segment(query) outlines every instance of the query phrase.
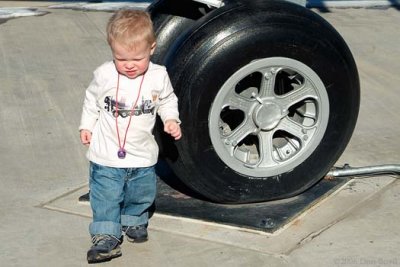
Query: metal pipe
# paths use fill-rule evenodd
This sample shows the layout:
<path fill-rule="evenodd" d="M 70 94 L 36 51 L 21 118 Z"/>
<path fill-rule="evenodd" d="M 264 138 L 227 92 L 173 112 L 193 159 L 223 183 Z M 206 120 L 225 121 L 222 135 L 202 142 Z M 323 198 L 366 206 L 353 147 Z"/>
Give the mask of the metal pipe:
<path fill-rule="evenodd" d="M 347 164 L 346 164 L 341 168 L 334 169 L 329 172 L 328 172 L 326 176 L 330 177 L 357 176 L 369 175 L 384 174 L 400 174 L 400 165 L 398 164 L 390 164 L 374 166 L 362 167 L 351 167 Z"/>

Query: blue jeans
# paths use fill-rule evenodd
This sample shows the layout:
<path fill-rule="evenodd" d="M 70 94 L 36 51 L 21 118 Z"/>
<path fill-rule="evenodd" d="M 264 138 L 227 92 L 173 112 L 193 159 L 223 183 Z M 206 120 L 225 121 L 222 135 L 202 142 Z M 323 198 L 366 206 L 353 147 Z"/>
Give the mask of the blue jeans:
<path fill-rule="evenodd" d="M 153 204 L 156 194 L 156 176 L 154 166 L 142 168 L 116 168 L 103 166 L 90 161 L 90 179 L 89 183 L 90 191 L 90 202 L 93 214 L 93 221 L 89 227 L 89 231 L 92 236 L 98 234 L 108 234 L 120 238 L 122 234 L 122 226 L 136 226 L 148 223 L 148 208 Z"/>

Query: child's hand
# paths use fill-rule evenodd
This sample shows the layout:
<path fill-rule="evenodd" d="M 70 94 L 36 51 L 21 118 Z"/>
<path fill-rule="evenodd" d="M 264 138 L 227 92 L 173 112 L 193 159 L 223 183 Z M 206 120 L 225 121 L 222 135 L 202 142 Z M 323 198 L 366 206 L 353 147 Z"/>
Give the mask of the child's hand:
<path fill-rule="evenodd" d="M 89 146 L 91 140 L 92 134 L 89 130 L 82 129 L 80 132 L 80 135 L 81 143 L 86 146 Z"/>
<path fill-rule="evenodd" d="M 181 133 L 181 129 L 178 123 L 174 120 L 167 120 L 164 125 L 164 131 L 172 136 L 175 140 L 179 140 L 180 139 L 182 134 Z"/>

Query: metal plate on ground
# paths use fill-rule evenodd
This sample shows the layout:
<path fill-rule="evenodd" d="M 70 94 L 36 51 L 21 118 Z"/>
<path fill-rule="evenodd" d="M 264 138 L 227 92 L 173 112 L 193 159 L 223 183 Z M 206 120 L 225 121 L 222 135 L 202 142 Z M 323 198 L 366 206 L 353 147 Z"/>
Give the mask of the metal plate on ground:
<path fill-rule="evenodd" d="M 162 214 L 185 218 L 194 219 L 209 222 L 262 231 L 268 233 L 272 233 L 281 228 L 309 208 L 328 196 L 348 181 L 348 178 L 338 178 L 327 180 L 324 179 L 306 191 L 301 194 L 291 198 L 267 202 L 248 204 L 219 204 L 207 201 L 180 183 L 168 167 L 165 162 L 162 161 L 157 164 L 156 169 L 159 176 L 157 183 L 157 195 L 155 204 L 152 208 L 152 213 L 156 212 Z M 79 198 L 79 202 L 87 202 L 89 197 L 85 194 Z"/>
<path fill-rule="evenodd" d="M 187 218 L 200 220 L 263 231 L 271 233 L 282 227 L 307 209 L 326 197 L 347 182 L 348 178 L 338 178 L 331 180 L 323 180 L 308 190 L 298 196 L 286 199 L 260 203 L 235 205 L 219 204 L 213 203 L 184 194 L 174 189 L 162 180 L 158 179 L 158 193 L 155 205 L 155 211 L 158 213 Z"/>
<path fill-rule="evenodd" d="M 387 176 L 377 178 L 351 179 L 347 181 L 341 180 L 323 180 L 308 191 L 294 198 L 264 203 L 234 206 L 217 204 L 204 201 L 191 194 L 184 189 L 176 190 L 176 186 L 163 176 L 163 181 L 159 180 L 159 194 L 156 200 L 156 209 L 150 221 L 149 229 L 156 231 L 165 231 L 169 233 L 221 243 L 265 253 L 271 253 L 286 254 L 332 227 L 364 202 L 397 179 Z M 64 194 L 42 203 L 38 207 L 69 214 L 92 218 L 92 213 L 87 201 L 77 201 L 80 197 L 89 191 L 86 183 L 74 189 L 68 189 Z M 237 223 L 238 217 L 232 222 L 232 213 L 243 214 L 251 223 L 246 226 L 246 222 Z M 256 224 L 264 219 L 266 228 Z M 265 220 L 269 217 L 273 220 Z M 277 216 L 281 216 L 279 221 Z"/>

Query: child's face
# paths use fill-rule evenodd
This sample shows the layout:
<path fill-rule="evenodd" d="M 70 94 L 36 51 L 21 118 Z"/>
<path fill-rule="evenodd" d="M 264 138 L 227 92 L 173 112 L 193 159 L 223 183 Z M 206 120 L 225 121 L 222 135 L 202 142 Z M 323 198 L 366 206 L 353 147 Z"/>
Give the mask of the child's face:
<path fill-rule="evenodd" d="M 149 65 L 150 57 L 153 53 L 156 45 L 154 42 L 150 47 L 147 43 L 145 43 L 138 45 L 132 49 L 130 49 L 122 45 L 117 42 L 114 42 L 111 47 L 113 55 L 116 68 L 119 73 L 129 78 L 133 79 L 145 73 Z"/>

